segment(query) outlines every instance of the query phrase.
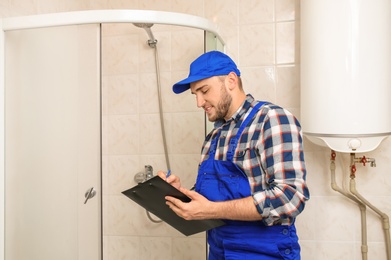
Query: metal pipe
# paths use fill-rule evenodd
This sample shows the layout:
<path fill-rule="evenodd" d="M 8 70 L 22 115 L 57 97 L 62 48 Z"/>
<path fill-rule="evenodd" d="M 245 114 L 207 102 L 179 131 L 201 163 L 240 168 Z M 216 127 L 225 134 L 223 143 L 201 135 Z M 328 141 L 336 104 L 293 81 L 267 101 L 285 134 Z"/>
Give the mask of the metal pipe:
<path fill-rule="evenodd" d="M 331 186 L 333 190 L 338 192 L 349 199 L 355 202 L 359 206 L 361 219 L 361 238 L 362 242 L 361 246 L 362 260 L 367 260 L 368 258 L 367 232 L 366 211 L 366 206 L 359 200 L 355 197 L 338 186 L 336 180 L 336 176 L 335 172 L 336 168 L 335 163 L 336 153 L 332 149 L 331 154 L 330 168 L 331 174 Z"/>
<path fill-rule="evenodd" d="M 157 40 L 154 37 L 151 28 L 154 25 L 150 23 L 134 23 L 135 26 L 142 28 L 147 32 L 149 38 L 147 43 L 150 47 L 154 49 L 155 57 L 155 64 L 157 84 L 159 111 L 161 130 L 164 150 L 167 169 L 171 170 L 170 162 L 168 154 L 168 148 L 164 121 L 163 112 L 162 97 L 161 88 L 160 73 L 159 60 L 157 44 Z M 159 223 L 164 222 L 161 220 L 155 220 L 150 214 L 150 212 L 146 211 L 147 217 L 154 223 Z M 147 176 L 148 177 L 148 173 Z"/>
<path fill-rule="evenodd" d="M 380 217 L 382 221 L 382 226 L 384 233 L 386 248 L 387 256 L 387 260 L 391 260 L 391 245 L 390 232 L 390 228 L 389 217 L 384 213 L 377 208 L 367 200 L 358 192 L 356 188 L 355 175 L 355 171 L 351 170 L 350 179 L 350 191 L 354 196 L 380 216 Z M 355 167 L 353 167 L 355 163 L 355 154 L 351 154 L 351 169 L 355 169 Z"/>

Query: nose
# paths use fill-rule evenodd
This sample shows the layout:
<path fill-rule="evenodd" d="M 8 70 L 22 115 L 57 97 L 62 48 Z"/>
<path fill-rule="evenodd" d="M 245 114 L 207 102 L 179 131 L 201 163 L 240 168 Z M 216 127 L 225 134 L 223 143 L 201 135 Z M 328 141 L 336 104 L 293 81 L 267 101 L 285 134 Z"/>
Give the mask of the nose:
<path fill-rule="evenodd" d="M 203 107 L 204 103 L 205 105 L 205 100 L 203 99 L 201 95 L 197 95 L 196 98 L 197 103 L 197 107 L 199 108 Z"/>

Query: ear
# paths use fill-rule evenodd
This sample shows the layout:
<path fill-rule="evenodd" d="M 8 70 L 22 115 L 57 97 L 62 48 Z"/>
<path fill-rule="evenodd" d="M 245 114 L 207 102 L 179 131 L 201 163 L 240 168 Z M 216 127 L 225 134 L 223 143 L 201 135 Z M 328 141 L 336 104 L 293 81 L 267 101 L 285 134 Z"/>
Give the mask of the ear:
<path fill-rule="evenodd" d="M 235 72 L 230 72 L 226 77 L 226 84 L 230 91 L 234 90 L 236 88 L 238 88 L 238 77 Z"/>

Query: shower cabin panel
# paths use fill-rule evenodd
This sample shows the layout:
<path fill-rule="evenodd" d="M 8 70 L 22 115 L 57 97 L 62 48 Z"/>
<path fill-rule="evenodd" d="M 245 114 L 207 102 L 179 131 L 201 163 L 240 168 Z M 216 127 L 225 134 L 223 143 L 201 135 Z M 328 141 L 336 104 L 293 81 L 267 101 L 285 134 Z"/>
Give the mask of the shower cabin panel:
<path fill-rule="evenodd" d="M 84 25 L 10 31 L 6 32 L 5 37 L 6 80 L 5 87 L 5 166 L 5 260 L 101 259 L 101 205 L 100 90 L 100 25 Z"/>

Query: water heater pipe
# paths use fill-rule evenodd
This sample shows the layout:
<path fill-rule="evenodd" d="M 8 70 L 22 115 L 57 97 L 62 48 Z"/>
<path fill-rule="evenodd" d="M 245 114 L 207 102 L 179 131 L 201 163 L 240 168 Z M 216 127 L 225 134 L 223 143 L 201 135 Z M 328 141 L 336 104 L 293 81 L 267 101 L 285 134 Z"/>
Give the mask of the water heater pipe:
<path fill-rule="evenodd" d="M 338 192 L 349 199 L 355 202 L 359 207 L 361 215 L 361 238 L 362 242 L 361 246 L 362 260 L 366 260 L 368 259 L 367 252 L 368 254 L 367 235 L 367 231 L 366 212 L 366 208 L 365 204 L 364 204 L 354 196 L 343 189 L 339 187 L 336 181 L 335 172 L 336 167 L 335 164 L 336 152 L 332 150 L 331 153 L 330 169 L 331 173 L 331 185 L 332 189 Z"/>
<path fill-rule="evenodd" d="M 358 192 L 356 188 L 355 175 L 355 171 L 351 170 L 350 179 L 350 191 L 356 198 L 369 207 L 376 213 L 379 215 L 382 221 L 382 227 L 384 232 L 386 248 L 387 256 L 387 260 L 391 260 L 391 245 L 390 232 L 390 228 L 389 217 L 373 205 L 367 200 Z M 351 169 L 355 169 L 356 158 L 354 153 L 351 153 Z"/>

